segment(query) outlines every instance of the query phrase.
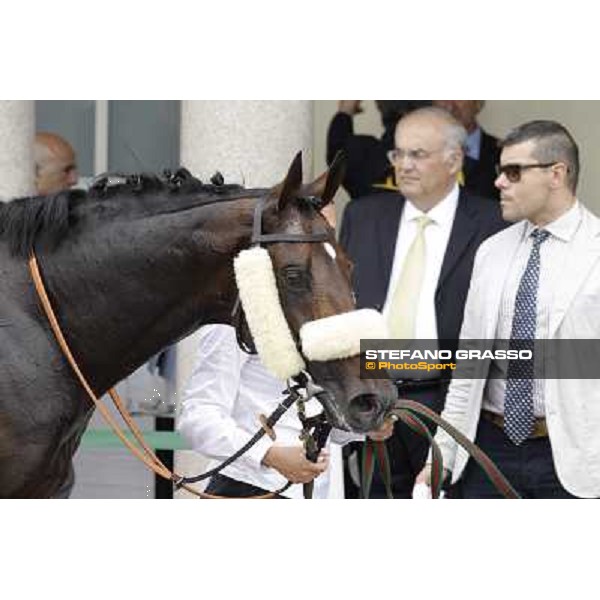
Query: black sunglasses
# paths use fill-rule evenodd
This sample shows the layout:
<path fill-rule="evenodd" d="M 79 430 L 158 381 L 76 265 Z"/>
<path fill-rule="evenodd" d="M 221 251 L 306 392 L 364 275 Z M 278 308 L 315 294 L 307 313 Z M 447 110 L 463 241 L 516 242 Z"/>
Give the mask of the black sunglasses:
<path fill-rule="evenodd" d="M 553 162 L 551 163 L 525 164 L 513 164 L 497 165 L 495 167 L 497 176 L 504 174 L 510 183 L 514 183 L 519 182 L 524 170 L 536 168 L 549 168 L 559 163 Z"/>

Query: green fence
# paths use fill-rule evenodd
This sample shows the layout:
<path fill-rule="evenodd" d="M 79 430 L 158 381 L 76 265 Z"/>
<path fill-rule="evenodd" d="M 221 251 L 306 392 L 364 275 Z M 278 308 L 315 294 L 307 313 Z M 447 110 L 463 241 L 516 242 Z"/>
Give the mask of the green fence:
<path fill-rule="evenodd" d="M 185 450 L 189 448 L 183 439 L 177 432 L 161 431 L 142 431 L 144 438 L 151 448 L 163 450 Z M 87 448 L 123 448 L 125 447 L 121 441 L 111 430 L 93 429 L 85 432 L 82 439 L 82 447 Z M 126 434 L 129 439 L 134 441 L 132 434 Z"/>

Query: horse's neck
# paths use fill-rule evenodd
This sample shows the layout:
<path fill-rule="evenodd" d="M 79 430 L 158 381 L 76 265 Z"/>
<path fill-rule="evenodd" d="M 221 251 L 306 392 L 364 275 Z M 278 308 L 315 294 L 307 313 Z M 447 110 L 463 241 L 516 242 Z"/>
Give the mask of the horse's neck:
<path fill-rule="evenodd" d="M 162 349 L 207 323 L 230 322 L 236 292 L 232 266 L 234 254 L 250 240 L 251 228 L 247 215 L 236 223 L 229 211 L 213 211 L 215 218 L 199 219 L 201 228 L 183 227 L 173 218 L 162 223 L 144 225 L 148 231 L 137 229 L 128 232 L 126 239 L 118 240 L 116 234 L 106 240 L 106 248 L 97 247 L 94 256 L 83 257 L 78 261 L 63 252 L 64 266 L 50 270 L 47 279 L 51 283 L 53 294 L 61 304 L 65 334 L 74 341 L 74 350 L 95 388 L 100 391 L 116 383 Z M 56 260 L 48 258 L 48 262 L 61 263 L 57 255 Z"/>

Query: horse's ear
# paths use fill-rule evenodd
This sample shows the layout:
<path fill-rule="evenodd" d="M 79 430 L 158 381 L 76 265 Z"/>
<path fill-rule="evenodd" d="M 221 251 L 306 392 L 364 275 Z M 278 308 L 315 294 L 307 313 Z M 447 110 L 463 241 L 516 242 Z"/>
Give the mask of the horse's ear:
<path fill-rule="evenodd" d="M 317 208 L 320 210 L 330 203 L 334 197 L 345 176 L 346 166 L 346 160 L 343 151 L 338 151 L 328 171 L 324 172 L 313 182 L 304 187 L 302 191 L 302 195 L 315 197 L 319 199 L 319 204 Z"/>
<path fill-rule="evenodd" d="M 291 164 L 285 179 L 278 187 L 278 209 L 279 211 L 283 210 L 289 201 L 296 197 L 297 193 L 301 186 L 303 174 L 302 171 L 302 152 L 298 152 Z"/>

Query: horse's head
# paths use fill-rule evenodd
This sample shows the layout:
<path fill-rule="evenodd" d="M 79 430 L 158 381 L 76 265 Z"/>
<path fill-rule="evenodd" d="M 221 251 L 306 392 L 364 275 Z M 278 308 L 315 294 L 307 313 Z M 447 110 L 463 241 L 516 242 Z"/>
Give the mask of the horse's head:
<path fill-rule="evenodd" d="M 366 432 L 379 426 L 396 397 L 393 385 L 387 380 L 360 379 L 359 338 L 384 337 L 382 317 L 374 311 L 356 311 L 350 276 L 351 266 L 341 247 L 337 244 L 334 231 L 320 211 L 331 202 L 343 175 L 343 160 L 336 160 L 328 172 L 309 185 L 302 185 L 302 162 L 299 154 L 293 162 L 283 183 L 273 189 L 265 201 L 255 210 L 254 244 L 263 247 L 241 253 L 236 262 L 236 274 L 243 306 L 257 347 L 267 367 L 280 377 L 285 378 L 305 368 L 323 390 L 318 395 L 332 425 L 344 429 Z"/>

